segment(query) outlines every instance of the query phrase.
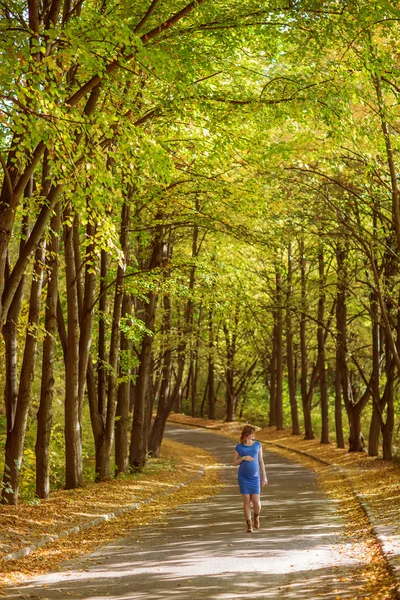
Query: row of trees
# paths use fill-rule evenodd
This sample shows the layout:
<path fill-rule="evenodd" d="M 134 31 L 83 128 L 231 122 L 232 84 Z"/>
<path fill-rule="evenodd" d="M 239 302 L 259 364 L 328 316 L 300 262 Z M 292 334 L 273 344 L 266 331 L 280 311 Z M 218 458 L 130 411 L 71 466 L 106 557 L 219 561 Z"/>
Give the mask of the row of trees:
<path fill-rule="evenodd" d="M 344 405 L 349 425 L 349 449 L 357 452 L 366 448 L 361 429 L 362 415 L 368 405 L 368 451 L 371 456 L 377 456 L 381 434 L 384 459 L 393 459 L 392 442 L 397 408 L 397 391 L 399 367 L 399 248 L 398 105 L 398 45 L 394 38 L 397 27 L 388 16 L 369 22 L 361 12 L 351 27 L 351 20 L 332 30 L 344 37 L 344 48 L 338 52 L 335 43 L 327 39 L 327 53 L 317 64 L 324 76 L 323 86 L 308 99 L 308 116 L 302 118 L 302 127 L 297 132 L 292 130 L 281 143 L 293 145 L 295 138 L 299 143 L 297 156 L 281 163 L 284 170 L 279 185 L 287 195 L 289 208 L 283 230 L 288 241 L 285 267 L 281 257 L 276 263 L 276 303 L 273 338 L 276 348 L 282 344 L 282 323 L 286 312 L 287 371 L 292 409 L 293 431 L 298 430 L 294 407 L 295 374 L 293 370 L 291 314 L 295 313 L 299 324 L 298 343 L 299 377 L 306 438 L 314 437 L 310 413 L 313 402 L 313 390 L 318 382 L 321 414 L 321 443 L 329 442 L 328 408 L 330 395 L 334 397 L 334 415 L 337 445 L 344 448 L 342 410 Z M 281 379 L 280 352 L 275 352 L 270 368 L 273 404 L 270 422 L 280 424 L 281 393 L 277 379 Z M 297 253 L 298 277 L 293 280 L 292 253 Z M 313 336 L 314 351 L 310 357 L 307 347 L 307 335 Z M 307 133 L 312 140 L 306 149 L 303 144 Z M 310 316 L 315 324 L 308 335 Z M 315 275 L 306 275 L 310 264 Z M 332 55 L 340 58 L 332 63 Z"/>
<path fill-rule="evenodd" d="M 159 413 L 153 427 L 152 446 L 158 453 L 166 416 L 177 396 L 184 378 L 188 335 L 193 319 L 194 263 L 207 229 L 217 229 L 221 201 L 231 184 L 225 174 L 239 165 L 233 142 L 216 130 L 223 113 L 218 104 L 232 101 L 218 94 L 230 80 L 229 62 L 244 37 L 227 30 L 254 20 L 251 2 L 243 15 L 241 5 L 214 4 L 202 11 L 202 0 L 184 5 L 142 2 L 132 14 L 130 3 L 28 2 L 5 4 L 2 12 L 1 119 L 3 182 L 0 199 L 0 278 L 1 316 L 4 345 L 5 451 L 2 501 L 16 504 L 28 421 L 37 407 L 36 492 L 40 498 L 49 495 L 49 455 L 54 387 L 61 375 L 57 360 L 64 363 L 65 482 L 68 489 L 82 485 L 82 423 L 84 404 L 88 400 L 95 447 L 97 479 L 112 475 L 111 457 L 115 446 L 117 472 L 142 468 L 146 461 L 151 409 L 150 375 L 154 370 L 153 344 L 157 301 L 168 312 L 169 296 L 177 295 L 178 324 L 177 366 L 171 391 L 166 379 L 161 381 Z M 270 18 L 270 7 L 266 5 L 262 19 Z M 160 329 L 169 330 L 167 315 Z M 209 80 L 220 76 L 217 86 Z M 166 361 L 162 368 L 173 373 Z"/>
<path fill-rule="evenodd" d="M 309 3 L 208 3 L 140 3 L 133 10 L 123 2 L 7 3 L 1 17 L 1 160 L 4 176 L 0 200 L 0 295 L 4 347 L 5 449 L 2 502 L 17 503 L 27 426 L 36 421 L 36 495 L 43 499 L 49 495 L 54 396 L 64 391 L 65 481 L 67 489 L 83 485 L 82 434 L 87 405 L 94 442 L 95 473 L 98 480 L 145 467 L 149 450 L 157 457 L 170 410 L 231 419 L 268 412 L 269 423 L 280 429 L 291 419 L 293 433 L 313 438 L 317 411 L 322 443 L 328 443 L 334 417 L 337 444 L 343 448 L 347 428 L 350 450 L 363 450 L 362 423 L 369 417 L 369 453 L 376 455 L 382 433 L 384 458 L 390 459 L 398 404 L 396 395 L 399 366 L 399 284 L 400 214 L 397 170 L 398 10 L 394 3 L 380 4 L 373 15 L 362 6 L 331 2 L 322 8 Z M 341 421 L 344 408 L 349 426 Z"/>

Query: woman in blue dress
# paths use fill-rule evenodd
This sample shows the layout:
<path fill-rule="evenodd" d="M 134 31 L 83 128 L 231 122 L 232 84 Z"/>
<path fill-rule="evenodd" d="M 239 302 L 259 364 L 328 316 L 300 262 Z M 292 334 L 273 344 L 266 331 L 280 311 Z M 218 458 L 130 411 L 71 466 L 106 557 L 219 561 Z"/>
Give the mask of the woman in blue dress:
<path fill-rule="evenodd" d="M 247 532 L 253 532 L 253 527 L 251 517 L 251 503 L 253 504 L 254 512 L 254 528 L 259 530 L 260 522 L 259 518 L 261 509 L 260 494 L 260 489 L 268 483 L 266 475 L 261 443 L 255 440 L 255 428 L 247 424 L 242 431 L 240 439 L 240 443 L 235 446 L 234 465 L 239 466 L 238 475 L 238 481 L 243 500 L 243 510 L 247 525 Z"/>

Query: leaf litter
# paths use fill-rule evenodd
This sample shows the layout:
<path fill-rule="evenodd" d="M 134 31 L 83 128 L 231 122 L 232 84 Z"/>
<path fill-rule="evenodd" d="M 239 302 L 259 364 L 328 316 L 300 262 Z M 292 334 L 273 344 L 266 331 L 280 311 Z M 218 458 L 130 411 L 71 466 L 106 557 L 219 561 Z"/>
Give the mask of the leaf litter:
<path fill-rule="evenodd" d="M 91 483 L 80 489 L 55 491 L 49 498 L 34 506 L 24 505 L 1 507 L 0 522 L 2 556 L 23 547 L 31 545 L 45 535 L 58 534 L 74 526 L 81 525 L 99 516 L 150 498 L 155 498 L 152 502 L 132 511 L 88 529 L 56 540 L 16 561 L 1 562 L 0 585 L 0 597 L 3 589 L 50 570 L 56 569 L 65 561 L 87 554 L 106 544 L 131 534 L 133 529 L 138 529 L 156 521 L 162 523 L 170 512 L 184 504 L 206 500 L 218 493 L 222 486 L 218 464 L 214 456 L 206 451 L 165 439 L 163 444 L 161 458 L 149 460 L 149 465 L 142 473 L 99 483 Z M 158 495 L 195 476 L 204 467 L 204 475 L 185 486 L 159 498 Z M 136 543 L 143 543 L 139 536 Z"/>

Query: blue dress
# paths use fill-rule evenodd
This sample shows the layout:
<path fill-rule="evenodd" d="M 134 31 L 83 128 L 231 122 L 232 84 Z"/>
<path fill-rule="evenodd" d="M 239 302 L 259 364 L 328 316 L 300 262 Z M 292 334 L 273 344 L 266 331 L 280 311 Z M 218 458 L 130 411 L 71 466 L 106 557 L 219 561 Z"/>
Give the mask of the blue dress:
<path fill-rule="evenodd" d="M 260 472 L 258 454 L 262 444 L 258 441 L 255 441 L 251 446 L 247 446 L 241 443 L 237 444 L 235 448 L 236 452 L 238 452 L 239 456 L 252 456 L 255 461 L 244 461 L 240 463 L 238 473 L 238 481 L 241 494 L 260 494 Z"/>

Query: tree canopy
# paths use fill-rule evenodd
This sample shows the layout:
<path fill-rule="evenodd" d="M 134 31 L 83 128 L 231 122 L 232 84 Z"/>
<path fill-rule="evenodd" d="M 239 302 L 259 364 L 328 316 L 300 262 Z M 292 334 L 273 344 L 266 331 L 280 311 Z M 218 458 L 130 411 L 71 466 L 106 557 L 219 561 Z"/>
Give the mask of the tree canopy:
<path fill-rule="evenodd" d="M 3 175 L 0 202 L 0 299 L 4 403 L 0 411 L 0 439 L 4 442 L 2 502 L 17 503 L 19 494 L 47 497 L 52 486 L 79 487 L 89 475 L 99 480 L 143 468 L 150 453 L 159 454 L 166 419 L 172 410 L 229 419 L 241 418 L 314 437 L 356 450 L 393 459 L 399 415 L 400 326 L 399 63 L 400 9 L 395 1 L 365 2 L 282 0 L 230 2 L 208 0 L 128 3 L 123 0 L 6 0 L 0 4 L 0 159 Z"/>

